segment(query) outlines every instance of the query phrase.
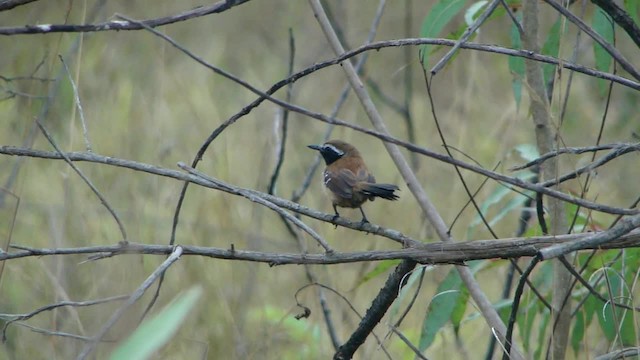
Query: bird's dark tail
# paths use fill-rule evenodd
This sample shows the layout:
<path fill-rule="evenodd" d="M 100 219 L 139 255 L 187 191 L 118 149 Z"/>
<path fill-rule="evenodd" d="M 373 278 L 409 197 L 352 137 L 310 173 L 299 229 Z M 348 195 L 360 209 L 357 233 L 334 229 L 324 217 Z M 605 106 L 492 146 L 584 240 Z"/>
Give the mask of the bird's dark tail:
<path fill-rule="evenodd" d="M 396 200 L 400 197 L 393 192 L 400 189 L 396 185 L 390 184 L 367 183 L 363 183 L 360 187 L 360 191 L 364 194 L 371 197 L 372 201 L 374 197 L 378 197 L 389 200 Z"/>

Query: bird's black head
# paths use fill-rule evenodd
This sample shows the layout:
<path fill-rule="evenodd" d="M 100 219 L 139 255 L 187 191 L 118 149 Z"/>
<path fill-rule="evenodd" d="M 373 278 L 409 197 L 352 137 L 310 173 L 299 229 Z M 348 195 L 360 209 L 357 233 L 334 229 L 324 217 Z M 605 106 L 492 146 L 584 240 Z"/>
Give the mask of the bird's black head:
<path fill-rule="evenodd" d="M 327 165 L 331 164 L 345 155 L 346 151 L 337 144 L 330 142 L 320 145 L 308 145 L 309 148 L 319 151 L 323 157 Z"/>

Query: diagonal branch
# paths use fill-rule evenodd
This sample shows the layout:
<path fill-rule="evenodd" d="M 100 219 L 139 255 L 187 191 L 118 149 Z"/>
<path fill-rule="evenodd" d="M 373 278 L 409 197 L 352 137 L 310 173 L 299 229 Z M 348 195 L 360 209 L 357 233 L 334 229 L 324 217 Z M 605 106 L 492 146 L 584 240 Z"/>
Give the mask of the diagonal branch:
<path fill-rule="evenodd" d="M 624 9 L 620 8 L 614 1 L 608 0 L 591 0 L 591 2 L 595 4 L 608 14 L 616 23 L 626 31 L 629 36 L 636 44 L 640 49 L 640 27 L 637 26 L 634 21 Z"/>
<path fill-rule="evenodd" d="M 592 38 L 597 43 L 601 46 L 619 63 L 621 67 L 635 78 L 635 79 L 640 80 L 640 72 L 612 45 L 608 43 L 605 39 L 578 17 L 569 10 L 554 0 L 543 0 L 561 14 Z"/>
<path fill-rule="evenodd" d="M 175 262 L 179 259 L 183 252 L 182 247 L 178 246 L 176 247 L 172 247 L 171 254 L 132 294 L 124 304 L 118 309 L 98 332 L 85 346 L 77 358 L 77 360 L 82 360 L 87 358 L 95 349 L 97 345 L 104 337 L 108 332 L 130 307 L 134 305 L 144 294 L 146 291 L 153 283 L 157 279 Z"/>

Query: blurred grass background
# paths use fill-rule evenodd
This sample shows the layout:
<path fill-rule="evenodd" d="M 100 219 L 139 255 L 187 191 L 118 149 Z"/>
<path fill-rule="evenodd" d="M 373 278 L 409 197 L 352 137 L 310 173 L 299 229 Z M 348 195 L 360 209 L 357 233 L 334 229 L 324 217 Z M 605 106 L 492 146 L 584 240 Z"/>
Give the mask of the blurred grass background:
<path fill-rule="evenodd" d="M 33 126 L 53 86 L 59 88 L 44 123 L 62 148 L 69 151 L 85 150 L 71 85 L 57 56 L 61 54 L 70 66 L 77 84 L 94 152 L 171 168 L 179 161 L 190 163 L 199 147 L 214 128 L 255 99 L 255 95 L 195 63 L 162 40 L 143 30 L 95 33 L 6 36 L 1 38 L 0 76 L 11 77 L 32 75 L 52 79 L 60 76 L 60 83 L 24 80 L 2 81 L 2 89 L 33 95 L 13 97 L 0 102 L 0 144 L 21 146 L 35 130 L 35 148 L 53 150 Z M 169 269 L 156 310 L 178 293 L 198 283 L 205 294 L 174 340 L 157 358 L 192 358 L 323 359 L 333 354 L 314 288 L 305 289 L 299 299 L 313 311 L 309 320 L 296 321 L 295 291 L 308 282 L 303 268 L 185 257 Z M 287 75 L 289 28 L 296 42 L 296 71 L 333 56 L 306 2 L 251 2 L 222 13 L 162 27 L 162 31 L 199 56 L 264 90 Z M 508 166 L 523 162 L 512 149 L 519 144 L 534 143 L 533 125 L 527 114 L 526 90 L 519 110 L 515 105 L 505 56 L 463 51 L 437 77 L 433 85 L 437 114 L 448 141 L 490 169 L 500 160 L 499 171 L 507 173 Z M 16 183 L 4 189 L 21 198 L 11 243 L 35 247 L 66 247 L 114 244 L 121 240 L 117 225 L 89 189 L 63 161 L 23 159 Z M 23 313 L 56 301 L 91 299 L 132 292 L 164 258 L 130 255 L 83 263 L 84 256 L 29 258 L 7 262 L 0 280 L 0 313 Z M 276 214 L 244 199 L 190 185 L 183 207 L 176 243 L 277 252 L 299 251 Z M 110 167 L 80 162 L 81 167 L 123 219 L 131 242 L 168 244 L 180 182 Z M 198 169 L 232 184 L 265 191 L 275 163 L 279 108 L 266 102 L 230 127 L 210 147 Z M 401 201 L 369 203 L 365 208 L 370 221 L 425 241 L 436 241 L 379 140 L 338 127 L 332 135 L 358 145 L 378 181 L 401 185 Z M 407 61 L 401 48 L 371 52 L 363 76 L 377 82 L 386 94 L 402 103 L 405 71 L 413 71 L 411 107 L 417 144 L 443 152 L 430 111 L 416 49 Z M 568 146 L 594 145 L 605 103 L 595 80 L 576 74 L 561 137 Z M 276 193 L 286 199 L 298 188 L 315 154 L 305 145 L 320 142 L 327 125 L 291 113 L 286 155 Z M 0 347 L 0 359 L 74 358 L 84 343 L 77 340 L 43 335 L 17 325 L 8 329 L 8 341 Z M 319 281 L 343 293 L 363 314 L 386 278 L 386 273 L 358 286 L 361 278 L 377 264 L 351 264 L 312 267 Z M 40 1 L 0 14 L 1 26 L 86 22 L 96 1 Z M 417 173 L 446 222 L 451 222 L 467 199 L 452 167 L 421 157 Z M 632 153 L 601 169 L 589 192 L 601 202 L 626 207 L 637 195 L 638 157 Z M 120 304 L 114 303 L 85 308 L 62 309 L 41 314 L 28 321 L 33 326 L 87 336 L 93 335 Z M 338 65 L 296 81 L 292 102 L 328 115 L 346 81 Z M 631 133 L 637 130 L 637 93 L 616 85 L 602 142 L 631 141 Z M 107 20 L 116 12 L 138 19 L 156 18 L 201 5 L 197 2 L 108 1 L 97 11 L 94 22 Z M 365 40 L 376 8 L 370 2 L 328 2 L 351 48 Z M 394 249 L 397 245 L 384 239 L 303 218 L 339 251 Z M 424 311 L 449 267 L 442 266 L 427 273 L 424 289 L 401 331 L 417 342 Z M 376 39 L 405 38 L 406 2 L 388 2 Z M 326 294 L 341 340 L 345 340 L 360 321 L 337 296 Z M 491 330 L 478 317 L 461 330 L 466 350 L 484 349 Z M 505 16 L 484 26 L 474 41 L 509 45 L 509 20 Z M 440 335 L 427 353 L 434 358 L 465 358 L 450 329 Z M 486 239 L 491 237 L 482 227 L 468 227 L 475 215 L 470 207 L 452 230 L 455 239 Z M 498 300 L 504 266 L 493 266 L 478 275 L 491 300 Z M 378 99 L 374 99 L 393 136 L 408 138 L 404 120 Z M 300 203 L 331 213 L 318 175 Z M 131 331 L 150 297 L 149 293 L 108 336 L 118 339 Z M 371 127 L 358 103 L 350 96 L 338 117 L 367 127 Z M 410 20 L 414 38 L 433 1 L 414 2 Z M 7 243 L 15 201 L 7 197 L 0 214 L 3 246 Z M 518 212 L 514 211 L 495 227 L 499 236 L 510 237 L 515 230 Z M 395 336 L 384 342 L 396 358 L 413 358 L 411 352 Z M 0 156 L 0 180 L 4 186 L 20 159 Z M 357 355 L 361 359 L 384 357 L 371 337 Z M 583 37 L 579 62 L 592 67 L 591 43 Z M 564 172 L 584 164 L 590 155 L 562 158 Z M 481 202 L 498 186 L 490 181 L 477 197 Z M 472 190 L 484 179 L 464 173 Z M 626 36 L 619 36 L 620 49 L 632 48 Z M 105 358 L 113 347 L 102 345 L 97 358 Z M 359 220 L 359 211 L 343 210 L 343 216 Z M 313 241 L 306 237 L 310 251 L 321 251 Z M 561 54 L 568 59 L 573 48 L 567 44 Z M 376 332 L 382 337 L 388 329 L 382 323 Z M 564 39 L 574 39 L 575 30 L 571 28 Z M 578 192 L 579 181 L 565 187 Z M 557 95 L 552 110 L 560 113 Z M 542 16 L 546 26 L 556 19 Z M 604 221 L 611 217 L 594 215 Z"/>

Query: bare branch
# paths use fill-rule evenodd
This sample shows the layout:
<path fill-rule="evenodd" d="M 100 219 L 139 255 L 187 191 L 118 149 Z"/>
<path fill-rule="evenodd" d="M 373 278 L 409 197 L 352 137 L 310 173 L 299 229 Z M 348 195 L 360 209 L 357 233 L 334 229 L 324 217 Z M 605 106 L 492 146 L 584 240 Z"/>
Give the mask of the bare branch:
<path fill-rule="evenodd" d="M 610 44 L 600 35 L 569 10 L 554 0 L 542 0 L 564 16 L 592 38 L 596 42 L 601 46 L 619 63 L 621 67 L 635 78 L 635 79 L 640 80 L 640 74 L 636 68 L 612 45 Z"/>
<path fill-rule="evenodd" d="M 178 246 L 176 247 L 172 247 L 171 254 L 141 285 L 138 289 L 136 289 L 124 304 L 118 309 L 98 332 L 85 346 L 77 358 L 79 360 L 85 359 L 94 351 L 96 346 L 104 337 L 107 333 L 124 314 L 124 313 L 142 297 L 146 291 L 153 283 L 162 274 L 175 262 L 179 259 L 183 251 L 182 247 Z"/>
<path fill-rule="evenodd" d="M 285 211 L 274 203 L 268 201 L 262 196 L 258 195 L 259 193 L 229 185 L 206 175 L 190 167 L 183 163 L 179 163 L 178 166 L 191 174 L 203 179 L 214 184 L 220 190 L 242 196 L 252 201 L 265 206 L 273 210 L 287 220 L 291 222 L 307 233 L 313 238 L 329 253 L 334 251 L 323 238 L 308 226 L 298 219 Z"/>
<path fill-rule="evenodd" d="M 83 132 L 83 136 L 85 143 L 86 151 L 91 152 L 92 148 L 88 133 L 86 122 L 84 115 L 84 113 L 80 99 L 78 89 L 75 83 L 67 65 L 63 58 L 60 54 L 59 57 L 62 63 L 70 83 L 71 83 L 74 95 L 74 98 L 77 109 L 80 116 L 81 124 Z"/>
<path fill-rule="evenodd" d="M 430 74 L 433 76 L 437 74 L 455 54 L 462 44 L 466 42 L 474 33 L 488 18 L 494 11 L 500 3 L 501 0 L 492 0 L 486 7 L 482 14 L 478 17 L 472 25 L 468 27 L 462 35 L 456 42 L 454 46 L 442 57 L 430 71 Z"/>
<path fill-rule="evenodd" d="M 538 185 L 529 183 L 520 179 L 503 175 L 426 149 L 377 132 L 373 131 L 335 119 L 330 119 L 320 114 L 320 116 L 328 122 L 352 128 L 419 153 L 447 163 L 454 164 L 466 169 L 515 186 L 547 195 L 594 210 L 612 214 L 631 215 L 640 213 L 639 209 L 627 209 L 608 206 L 576 198 L 567 194 Z M 173 178 L 180 180 L 187 181 L 210 187 L 208 182 L 175 170 L 171 170 L 144 163 L 110 157 L 84 152 L 69 152 L 63 154 L 72 161 L 86 161 L 106 164 Z M 63 155 L 56 153 L 11 146 L 0 146 L 0 154 L 51 159 L 64 159 Z M 360 227 L 354 226 L 348 221 L 338 218 L 332 223 L 378 234 L 377 227 L 366 224 Z M 311 212 L 303 214 L 325 221 L 330 221 L 332 216 L 321 216 L 317 212 L 313 216 Z M 280 199 L 285 202 L 288 200 Z"/>
<path fill-rule="evenodd" d="M 395 250 L 352 252 L 335 252 L 330 254 L 286 253 L 261 252 L 244 250 L 182 245 L 183 254 L 229 260 L 240 260 L 264 263 L 272 265 L 307 264 L 339 264 L 368 261 L 395 260 L 410 260 L 425 264 L 459 264 L 467 261 L 485 259 L 505 259 L 529 256 L 534 256 L 544 249 L 558 243 L 566 243 L 586 238 L 593 235 L 592 233 L 555 236 L 546 236 L 527 238 L 507 238 L 496 240 L 480 240 L 465 242 L 423 244 L 417 247 Z M 173 252 L 174 246 L 141 244 L 130 242 L 128 244 L 101 246 L 65 248 L 34 248 L 16 245 L 10 247 L 20 250 L 0 254 L 0 261 L 10 260 L 28 257 L 57 256 L 85 254 L 90 255 L 95 254 L 111 256 L 129 254 L 169 255 Z M 588 243 L 583 244 L 581 250 L 592 249 L 611 249 L 640 247 L 640 231 L 635 231 L 606 243 L 594 246 Z"/>
<path fill-rule="evenodd" d="M 610 144 L 582 147 L 567 147 L 549 152 L 525 164 L 512 167 L 508 170 L 514 171 L 521 170 L 540 164 L 549 159 L 562 154 L 581 154 L 591 152 L 596 152 L 602 150 L 614 150 L 618 156 L 633 151 L 640 151 L 640 144 L 636 143 L 635 144 L 623 143 L 614 143 Z"/>
<path fill-rule="evenodd" d="M 80 177 L 89 187 L 112 216 L 116 222 L 122 235 L 122 241 L 126 242 L 127 238 L 126 231 L 122 222 L 116 212 L 109 204 L 105 198 L 86 175 L 81 171 L 57 145 L 53 138 L 49 133 L 40 120 L 39 118 L 35 121 L 45 137 L 54 148 L 56 151 L 64 160 Z"/>
<path fill-rule="evenodd" d="M 120 295 L 106 298 L 86 301 L 64 301 L 53 304 L 46 305 L 26 314 L 0 314 L 0 318 L 6 319 L 6 321 L 2 329 L 2 342 L 6 342 L 6 331 L 11 324 L 17 321 L 27 320 L 45 311 L 49 311 L 61 307 L 65 307 L 69 306 L 74 307 L 84 307 L 116 301 L 123 300 L 129 297 L 128 295 Z"/>
<path fill-rule="evenodd" d="M 129 30 L 140 30 L 144 28 L 140 24 L 126 21 L 114 20 L 96 24 L 50 24 L 28 25 L 20 27 L 0 27 L 0 35 L 40 34 L 56 33 L 63 32 L 67 33 L 80 32 L 112 31 Z M 146 26 L 155 27 L 171 24 L 216 13 L 221 13 L 234 7 L 250 0 L 223 0 L 209 6 L 201 6 L 191 10 L 165 17 L 147 20 L 142 21 Z M 26 0 L 17 0 L 14 2 L 26 2 Z"/>
<path fill-rule="evenodd" d="M 542 250 L 540 251 L 540 255 L 543 260 L 554 258 L 577 250 L 588 248 L 596 248 L 600 245 L 618 238 L 623 235 L 628 233 L 639 227 L 640 227 L 640 215 L 636 215 L 636 216 L 625 218 L 619 221 L 616 225 L 605 231 L 593 234 L 589 234 L 587 238 L 582 239 L 563 244 L 558 244 Z"/>
<path fill-rule="evenodd" d="M 595 4 L 608 14 L 617 24 L 625 30 L 631 39 L 635 42 L 638 47 L 640 47 L 640 28 L 629 15 L 613 1 L 605 0 L 591 0 L 591 2 Z"/>
<path fill-rule="evenodd" d="M 22 5 L 37 1 L 38 0 L 2 0 L 4 1 L 0 1 L 0 11 L 4 11 L 9 10 Z"/>

